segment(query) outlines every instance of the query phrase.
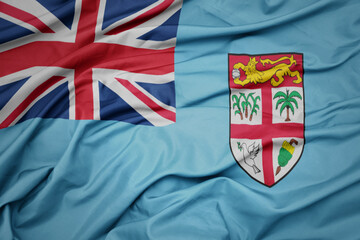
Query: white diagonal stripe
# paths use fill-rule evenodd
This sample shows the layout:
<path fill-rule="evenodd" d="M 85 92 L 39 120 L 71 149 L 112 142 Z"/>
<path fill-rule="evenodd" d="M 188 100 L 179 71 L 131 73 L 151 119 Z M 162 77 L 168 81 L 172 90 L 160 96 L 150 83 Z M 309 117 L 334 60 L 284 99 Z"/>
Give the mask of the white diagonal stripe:
<path fill-rule="evenodd" d="M 131 83 L 133 85 L 144 94 L 158 105 L 165 109 L 169 111 L 171 111 L 175 113 L 176 111 L 177 110 L 173 107 L 165 104 L 160 101 L 152 95 L 139 85 L 136 82 L 129 80 Z"/>
<path fill-rule="evenodd" d="M 37 28 L 32 25 L 22 21 L 18 19 L 0 12 L 0 18 L 2 18 L 8 21 L 18 25 L 31 31 L 35 33 L 40 33 L 40 32 Z"/>
<path fill-rule="evenodd" d="M 115 35 L 105 35 L 105 33 L 112 29 L 113 29 L 112 25 L 102 31 L 101 30 L 101 26 L 98 27 L 98 34 L 96 35 L 95 42 L 102 42 L 120 44 L 133 47 L 151 49 L 166 49 L 175 46 L 176 42 L 176 38 L 169 39 L 164 41 L 142 40 L 137 38 L 149 32 L 158 27 L 162 24 L 167 20 L 180 9 L 182 4 L 182 0 L 175 0 L 165 11 L 136 27 L 120 33 Z M 124 19 L 114 24 L 118 26 L 130 20 L 125 21 Z M 157 2 L 158 5 L 162 2 Z M 100 18 L 98 16 L 98 21 Z M 122 22 L 124 20 L 125 22 Z M 121 22 L 123 23 L 119 24 Z"/>
<path fill-rule="evenodd" d="M 115 28 L 128 22 L 134 19 L 144 13 L 156 7 L 165 1 L 166 0 L 160 0 L 156 2 L 139 11 L 136 12 L 118 21 L 117 21 L 106 28 L 101 32 L 105 33 L 108 32 Z M 101 0 L 99 11 L 99 16 L 101 16 L 100 20 L 101 19 L 103 19 L 105 12 L 105 6 L 106 0 Z"/>
<path fill-rule="evenodd" d="M 171 124 L 173 122 L 169 120 L 164 118 L 155 112 L 149 107 L 135 96 L 127 89 L 121 84 L 119 82 L 115 81 L 109 81 L 106 79 L 105 81 L 101 81 L 102 83 L 122 98 L 128 104 L 143 117 L 152 124 L 156 126 L 163 126 Z"/>
<path fill-rule="evenodd" d="M 167 119 L 155 112 L 143 102 L 135 96 L 126 88 L 114 78 L 118 77 L 122 75 L 122 80 L 125 75 L 134 77 L 138 73 L 127 73 L 124 71 L 113 70 L 107 69 L 93 69 L 93 79 L 102 83 L 123 99 L 125 101 L 136 111 L 152 124 L 156 126 L 163 126 L 168 125 L 173 123 L 173 121 Z M 165 109 L 169 111 L 175 112 L 176 110 L 171 106 L 169 106 L 161 102 L 152 96 L 137 84 L 134 86 L 136 87 L 160 106 Z M 149 75 L 139 74 L 142 76 L 137 76 L 134 78 L 139 79 L 148 76 L 154 81 L 156 77 L 160 77 L 157 75 Z M 159 76 L 164 79 L 169 78 L 170 74 L 167 74 Z M 164 83 L 169 82 L 167 79 Z M 134 84 L 133 80 L 131 84 Z M 124 80 L 129 80 L 128 78 Z"/>
<path fill-rule="evenodd" d="M 67 30 L 68 31 L 70 31 L 60 20 L 44 7 L 38 2 L 35 0 L 1 0 L 4 2 L 15 7 L 31 14 L 35 16 L 42 22 L 55 32 Z"/>
<path fill-rule="evenodd" d="M 37 29 L 33 26 L 27 23 L 21 21 L 17 19 L 4 14 L 0 12 L 0 17 L 26 28 L 36 33 L 37 34 L 32 34 L 22 37 L 13 40 L 2 44 L 0 44 L 0 53 L 8 50 L 34 42 L 39 41 L 45 42 L 46 41 L 57 41 L 74 43 L 75 41 L 77 28 L 80 16 L 81 6 L 81 0 L 77 0 L 75 4 L 75 13 L 73 22 L 71 30 L 70 30 L 59 20 L 49 12 L 46 9 L 47 13 L 46 15 L 51 16 L 51 21 L 55 22 L 51 27 L 56 33 L 42 33 Z M 18 5 L 22 1 L 16 1 L 6 0 L 9 4 L 13 6 Z M 24 3 L 21 5 L 28 5 L 27 2 L 29 1 L 21 0 L 26 2 L 26 4 Z M 40 4 L 35 1 L 35 4 L 39 5 Z M 19 8 L 24 11 L 27 9 Z M 43 20 L 42 18 L 38 19 Z M 43 8 L 42 6 L 39 8 Z M 57 20 L 53 19 L 56 18 Z"/>
<path fill-rule="evenodd" d="M 66 79 L 63 79 L 61 80 L 50 87 L 36 98 L 35 100 L 31 102 L 27 108 L 17 116 L 17 118 L 8 126 L 12 126 L 14 125 L 28 112 L 30 108 L 34 105 L 41 99 L 49 93 L 58 87 L 62 84 L 66 82 Z"/>
<path fill-rule="evenodd" d="M 69 80 L 69 75 L 73 75 L 73 70 L 56 67 L 34 67 L 29 69 L 28 69 L 11 74 L 0 78 L 0 86 L 18 81 L 32 75 L 16 93 L 12 97 L 0 111 L 0 123 L 4 121 L 18 106 L 21 103 L 40 85 L 49 79 L 53 76 L 61 76 L 65 77 L 62 81 L 58 81 L 63 83 Z"/>

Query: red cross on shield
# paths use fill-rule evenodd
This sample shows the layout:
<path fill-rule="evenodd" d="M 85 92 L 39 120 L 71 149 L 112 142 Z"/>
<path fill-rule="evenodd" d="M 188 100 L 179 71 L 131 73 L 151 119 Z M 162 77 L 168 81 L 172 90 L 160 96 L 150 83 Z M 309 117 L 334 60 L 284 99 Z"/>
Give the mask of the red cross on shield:
<path fill-rule="evenodd" d="M 298 53 L 282 53 L 280 54 L 252 55 L 242 54 L 229 54 L 228 64 L 229 62 L 230 116 L 230 148 L 237 163 L 251 178 L 267 186 L 271 187 L 285 177 L 295 166 L 302 155 L 304 144 L 304 122 L 303 55 Z"/>

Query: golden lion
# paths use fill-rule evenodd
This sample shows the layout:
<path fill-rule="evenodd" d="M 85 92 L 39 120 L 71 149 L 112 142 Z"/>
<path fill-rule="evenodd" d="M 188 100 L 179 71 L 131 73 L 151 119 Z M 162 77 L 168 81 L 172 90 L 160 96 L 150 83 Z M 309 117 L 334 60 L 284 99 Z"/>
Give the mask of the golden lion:
<path fill-rule="evenodd" d="M 298 71 L 291 71 L 290 67 L 297 64 L 296 59 L 295 61 L 292 54 L 291 57 L 283 57 L 275 61 L 268 59 L 262 60 L 260 57 L 260 61 L 263 66 L 266 64 L 273 64 L 271 65 L 278 64 L 271 68 L 263 71 L 258 71 L 256 68 L 258 61 L 256 61 L 255 57 L 251 58 L 246 66 L 241 63 L 236 63 L 233 68 L 232 75 L 235 84 L 238 84 L 243 86 L 249 83 L 264 83 L 271 79 L 271 85 L 275 87 L 281 84 L 284 80 L 284 76 L 296 77 L 296 79 L 292 81 L 297 84 L 302 82 L 302 79 Z M 240 68 L 245 72 L 246 76 L 246 80 L 240 80 Z M 290 62 L 289 64 L 283 63 L 278 63 L 288 59 Z M 274 74 L 276 77 L 275 79 Z"/>

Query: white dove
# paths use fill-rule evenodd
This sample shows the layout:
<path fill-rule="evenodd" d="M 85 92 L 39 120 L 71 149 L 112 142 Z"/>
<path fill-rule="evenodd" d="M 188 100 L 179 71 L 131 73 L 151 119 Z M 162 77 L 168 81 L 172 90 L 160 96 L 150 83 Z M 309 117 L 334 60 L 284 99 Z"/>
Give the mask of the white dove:
<path fill-rule="evenodd" d="M 242 143 L 238 142 L 238 146 L 239 150 L 243 153 L 243 156 L 242 161 L 243 161 L 249 166 L 253 168 L 255 174 L 256 174 L 262 171 L 256 166 L 254 159 L 257 157 L 260 149 L 259 144 L 256 146 L 255 147 L 255 142 L 253 143 L 248 147 L 247 147 L 246 143 Z M 245 153 L 246 150 L 246 155 Z"/>

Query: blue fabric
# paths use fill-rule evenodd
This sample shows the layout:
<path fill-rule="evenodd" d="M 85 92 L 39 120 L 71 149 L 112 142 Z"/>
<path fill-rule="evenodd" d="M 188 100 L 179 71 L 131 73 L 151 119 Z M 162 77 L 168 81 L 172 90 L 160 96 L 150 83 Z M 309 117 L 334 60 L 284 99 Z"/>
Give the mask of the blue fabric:
<path fill-rule="evenodd" d="M 27 29 L 1 18 L 0 19 L 0 44 L 2 44 L 15 39 L 26 36 L 32 34 L 33 34 L 33 32 Z"/>
<path fill-rule="evenodd" d="M 100 97 L 100 119 L 105 120 L 116 120 L 128 122 L 134 124 L 153 125 L 147 121 L 144 117 L 133 109 L 129 104 L 100 82 L 99 81 Z"/>
<path fill-rule="evenodd" d="M 147 40 L 160 41 L 167 40 L 173 38 L 175 38 L 177 33 L 177 28 L 181 11 L 179 10 L 172 16 L 170 18 L 157 28 L 139 37 L 139 39 Z"/>
<path fill-rule="evenodd" d="M 139 1 L 117 0 L 107 0 L 106 2 L 104 16 L 104 20 L 103 24 L 102 29 L 104 29 L 112 24 L 117 21 L 127 17 L 136 12 L 140 9 L 147 7 L 156 2 L 156 0 L 145 0 Z"/>
<path fill-rule="evenodd" d="M 171 92 L 175 92 L 175 84 L 172 80 L 171 82 L 162 84 L 153 84 L 138 82 L 136 83 L 139 85 L 161 102 L 166 104 L 175 108 L 176 106 L 175 101 L 175 97 L 174 95 L 170 95 L 167 93 Z"/>
<path fill-rule="evenodd" d="M 1 97 L 0 100 L 0 109 L 2 109 L 11 98 L 23 85 L 29 78 L 24 78 L 26 79 L 23 79 L 13 83 L 7 84 L 0 86 L 0 93 Z"/>
<path fill-rule="evenodd" d="M 69 112 L 68 110 L 69 106 L 69 102 L 68 93 L 69 95 L 68 87 L 66 83 L 59 86 L 41 99 L 32 106 L 29 109 L 21 118 L 18 122 L 22 122 L 29 119 L 38 117 L 47 118 L 69 118 Z M 16 82 L 0 86 L 0 109 L 2 109 L 13 95 L 18 91 L 29 78 L 25 78 Z"/>
<path fill-rule="evenodd" d="M 37 0 L 39 3 L 50 11 L 59 19 L 65 24 L 70 30 L 73 22 L 73 19 L 75 7 L 75 0 Z"/>
<path fill-rule="evenodd" d="M 130 124 L 125 122 L 36 119 L 25 121 L 13 127 L 0 130 L 0 239 L 53 239 L 157 239 L 355 239 L 359 238 L 360 206 L 360 92 L 359 64 L 360 60 L 360 2 L 356 0 L 295 1 L 211 0 L 189 0 L 184 2 L 180 17 L 175 60 L 177 123 L 161 128 Z M 229 101 L 227 59 L 228 53 L 260 54 L 286 52 L 304 53 L 305 123 L 305 147 L 300 161 L 286 177 L 271 189 L 251 179 L 235 162 L 229 148 Z"/>
<path fill-rule="evenodd" d="M 33 118 L 37 117 L 46 118 L 62 118 L 69 119 L 69 100 L 68 95 L 69 93 L 67 83 L 63 83 L 58 87 L 45 96 L 33 105 L 19 121 L 20 122 Z"/>

